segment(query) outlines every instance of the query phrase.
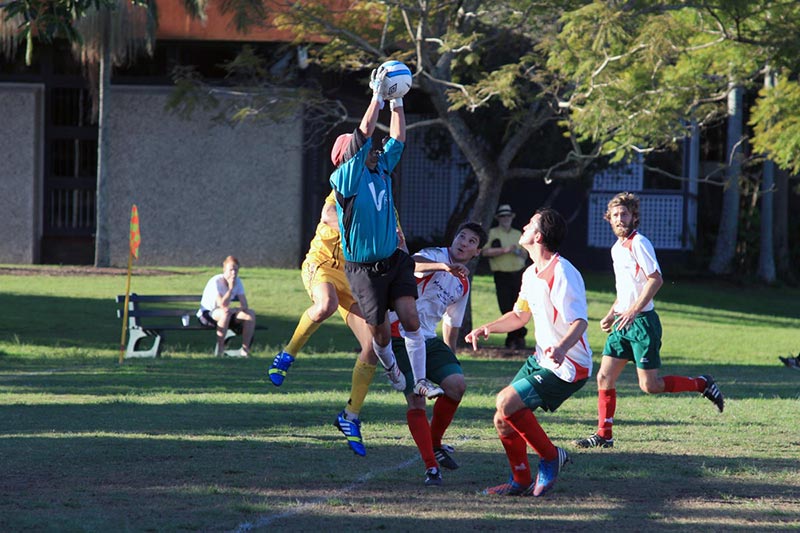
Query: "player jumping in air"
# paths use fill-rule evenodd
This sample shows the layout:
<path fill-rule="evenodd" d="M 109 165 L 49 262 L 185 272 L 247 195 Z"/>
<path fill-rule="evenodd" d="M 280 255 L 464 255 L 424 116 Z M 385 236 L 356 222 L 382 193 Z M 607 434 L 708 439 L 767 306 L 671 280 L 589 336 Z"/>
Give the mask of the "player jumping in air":
<path fill-rule="evenodd" d="M 372 333 L 374 351 L 392 376 L 395 358 L 391 344 L 390 326 L 385 316 L 390 308 L 396 312 L 406 333 L 405 346 L 410 358 L 414 379 L 413 391 L 430 399 L 443 395 L 444 390 L 425 379 L 425 339 L 422 333 L 415 303 L 417 289 L 414 274 L 414 262 L 404 250 L 398 248 L 397 226 L 392 188 L 391 173 L 400 160 L 406 137 L 406 126 L 402 97 L 390 101 L 391 114 L 389 139 L 382 146 L 373 146 L 371 138 L 383 105 L 383 81 L 381 72 L 373 72 L 372 87 L 373 97 L 359 125 L 352 134 L 339 135 L 334 144 L 331 156 L 337 165 L 329 180 L 336 194 L 336 205 L 345 262 L 345 273 L 352 292 Z M 399 380 L 406 381 L 398 370 Z"/>

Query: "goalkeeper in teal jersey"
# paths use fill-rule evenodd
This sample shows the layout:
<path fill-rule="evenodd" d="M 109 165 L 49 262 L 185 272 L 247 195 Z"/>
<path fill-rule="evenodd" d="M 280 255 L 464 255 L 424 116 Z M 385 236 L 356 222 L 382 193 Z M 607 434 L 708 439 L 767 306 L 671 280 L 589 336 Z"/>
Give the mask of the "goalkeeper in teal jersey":
<path fill-rule="evenodd" d="M 397 390 L 405 389 L 405 378 L 397 367 L 391 344 L 390 326 L 386 316 L 389 309 L 395 310 L 406 333 L 405 341 L 413 372 L 415 393 L 430 398 L 441 396 L 444 390 L 425 379 L 425 345 L 415 304 L 417 293 L 413 261 L 406 251 L 398 248 L 397 227 L 392 189 L 391 173 L 400 160 L 406 137 L 406 126 L 402 97 L 391 100 L 390 136 L 382 145 L 373 146 L 372 137 L 381 110 L 384 106 L 383 80 L 386 72 L 374 71 L 370 84 L 374 95 L 359 125 L 352 134 L 343 134 L 336 139 L 330 156 L 336 168 L 329 181 L 336 194 L 337 212 L 345 261 L 345 272 L 353 294 L 373 335 L 373 348 Z"/>

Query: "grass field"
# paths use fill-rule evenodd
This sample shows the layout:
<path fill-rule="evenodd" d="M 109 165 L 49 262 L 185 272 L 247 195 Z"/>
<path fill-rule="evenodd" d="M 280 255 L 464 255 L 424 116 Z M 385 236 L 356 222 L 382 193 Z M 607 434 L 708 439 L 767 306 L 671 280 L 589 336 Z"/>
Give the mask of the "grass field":
<path fill-rule="evenodd" d="M 639 391 L 632 367 L 620 379 L 614 450 L 578 451 L 568 441 L 591 433 L 596 423 L 596 384 L 592 381 L 555 413 L 536 413 L 555 443 L 568 449 L 573 459 L 551 494 L 542 499 L 485 497 L 478 491 L 507 479 L 508 466 L 492 425 L 494 397 L 521 365 L 521 357 L 483 358 L 460 352 L 469 391 L 444 441 L 454 444 L 461 469 L 444 473 L 444 486 L 430 489 L 422 485 L 424 468 L 405 424 L 405 402 L 378 374 L 362 414 L 367 457 L 354 457 L 331 421 L 347 400 L 356 343 L 337 316 L 322 327 L 292 368 L 283 387 L 275 388 L 264 379 L 266 367 L 308 303 L 296 271 L 245 268 L 242 273 L 250 302 L 269 329 L 257 338 L 255 356 L 247 360 L 213 358 L 211 333 L 171 335 L 164 358 L 117 363 L 120 323 L 115 317 L 114 295 L 124 292 L 125 276 L 0 276 L 0 531 L 434 531 L 749 531 L 797 531 L 800 524 L 800 373 L 781 366 L 777 357 L 800 352 L 800 290 L 667 281 L 656 302 L 665 331 L 662 374 L 713 374 L 727 398 L 723 415 L 698 394 L 647 396 Z M 216 269 L 166 269 L 159 275 L 134 275 L 133 290 L 142 294 L 199 292 Z M 613 299 L 610 275 L 587 275 L 591 343 L 598 362 L 604 339 L 597 323 Z M 491 278 L 475 278 L 473 308 L 475 324 L 495 318 L 496 306 Z M 489 341 L 500 346 L 501 335 Z"/>

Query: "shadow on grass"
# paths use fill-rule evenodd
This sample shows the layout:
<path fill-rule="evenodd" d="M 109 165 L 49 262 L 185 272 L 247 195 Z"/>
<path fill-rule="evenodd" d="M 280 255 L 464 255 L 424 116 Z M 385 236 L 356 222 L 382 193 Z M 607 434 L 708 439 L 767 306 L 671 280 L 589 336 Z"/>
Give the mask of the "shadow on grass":
<path fill-rule="evenodd" d="M 457 451 L 462 467 L 456 472 L 445 471 L 445 486 L 428 489 L 422 485 L 423 466 L 412 446 L 372 445 L 366 458 L 355 458 L 344 449 L 341 440 L 262 443 L 248 438 L 213 441 L 177 438 L 159 439 L 64 436 L 59 438 L 0 437 L 0 451 L 4 457 L 14 457 L 24 450 L 27 460 L 10 462 L 0 480 L 0 492 L 15 496 L 0 501 L 0 526 L 7 530 L 42 529 L 119 530 L 250 530 L 311 531 L 323 524 L 326 531 L 418 531 L 421 527 L 443 531 L 498 530 L 584 531 L 599 527 L 622 531 L 662 530 L 763 531 L 782 524 L 789 528 L 800 524 L 800 513 L 795 504 L 800 497 L 800 487 L 769 481 L 771 477 L 797 476 L 795 458 L 763 459 L 743 455 L 733 456 L 634 453 L 582 454 L 572 451 L 573 461 L 561 475 L 554 491 L 542 499 L 489 497 L 478 494 L 484 488 L 504 481 L 509 468 L 502 453 Z"/>

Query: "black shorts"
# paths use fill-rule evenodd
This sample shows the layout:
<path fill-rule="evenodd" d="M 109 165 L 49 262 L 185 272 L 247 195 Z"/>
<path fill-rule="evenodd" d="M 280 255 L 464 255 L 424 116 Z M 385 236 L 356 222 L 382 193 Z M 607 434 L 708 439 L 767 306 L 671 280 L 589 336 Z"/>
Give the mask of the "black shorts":
<path fill-rule="evenodd" d="M 207 310 L 203 310 L 201 316 L 197 318 L 201 324 L 210 328 L 216 328 L 216 321 L 211 317 L 211 312 Z M 229 329 L 240 335 L 242 334 L 243 324 L 234 314 L 229 323 Z"/>
<path fill-rule="evenodd" d="M 380 325 L 385 321 L 387 310 L 394 309 L 393 302 L 399 298 L 405 296 L 418 297 L 416 281 L 414 274 L 415 263 L 407 253 L 398 249 L 390 257 L 383 260 L 371 263 L 364 263 L 346 262 L 345 271 L 351 290 L 367 323 L 374 326 Z"/>

